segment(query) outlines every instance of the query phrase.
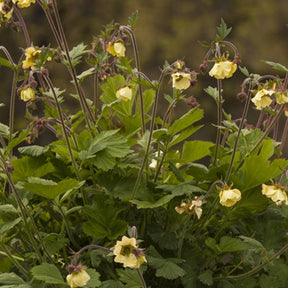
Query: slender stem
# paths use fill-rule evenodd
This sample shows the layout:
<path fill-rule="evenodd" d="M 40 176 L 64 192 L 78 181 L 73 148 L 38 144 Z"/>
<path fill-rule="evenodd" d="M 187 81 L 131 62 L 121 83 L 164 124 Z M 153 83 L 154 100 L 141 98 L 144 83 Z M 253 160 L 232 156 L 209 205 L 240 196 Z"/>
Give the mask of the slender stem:
<path fill-rule="evenodd" d="M 139 279 L 140 278 L 143 288 L 147 288 L 147 286 L 143 276 L 139 268 L 136 269 Z"/>
<path fill-rule="evenodd" d="M 5 253 L 4 253 L 0 251 L 0 253 L 8 257 L 15 267 L 17 267 L 19 270 L 20 271 L 25 275 L 26 279 L 28 279 L 28 271 L 26 271 L 24 267 L 17 261 L 19 260 L 24 261 L 24 259 L 22 258 L 20 258 L 11 254 L 9 250 L 6 248 L 5 244 L 1 244 L 1 246 Z"/>
<path fill-rule="evenodd" d="M 234 161 L 237 150 L 237 147 L 245 120 L 247 115 L 250 102 L 251 94 L 250 90 L 251 88 L 251 83 L 248 90 L 249 91 L 247 97 L 244 108 L 243 113 L 240 124 L 239 125 L 238 132 L 235 140 L 232 154 L 231 159 L 226 175 L 224 182 L 227 183 L 229 180 L 231 174 Z"/>
<path fill-rule="evenodd" d="M 280 150 L 281 152 L 283 148 L 286 141 L 288 130 L 288 119 L 286 119 L 285 125 L 283 130 L 281 142 L 280 146 Z"/>
<path fill-rule="evenodd" d="M 151 145 L 153 131 L 156 117 L 158 101 L 160 94 L 160 90 L 162 82 L 169 68 L 163 70 L 160 76 L 159 82 L 158 86 L 152 109 L 152 114 L 151 119 L 148 139 L 145 153 L 143 161 L 139 172 L 131 195 L 131 199 L 134 199 L 137 190 L 141 180 L 148 157 L 150 148 L 150 143 Z"/>
<path fill-rule="evenodd" d="M 220 127 L 222 123 L 222 81 L 221 79 L 217 79 L 218 94 L 217 103 L 217 127 L 216 144 L 215 148 L 214 165 L 215 165 L 217 161 L 218 154 L 220 142 L 221 135 L 221 131 Z"/>
<path fill-rule="evenodd" d="M 221 277 L 213 278 L 217 281 L 223 279 L 234 280 L 238 280 L 249 277 L 260 271 L 266 265 L 284 253 L 288 248 L 288 244 L 285 244 L 280 250 L 274 254 L 264 262 L 251 270 L 245 273 L 233 276 Z"/>
<path fill-rule="evenodd" d="M 91 249 L 99 249 L 107 252 L 111 252 L 110 253 L 114 251 L 110 249 L 99 245 L 93 244 L 91 244 L 83 247 L 75 253 L 75 255 L 79 255 L 86 250 Z"/>
<path fill-rule="evenodd" d="M 15 12 L 18 19 L 22 28 L 23 33 L 25 38 L 27 47 L 30 47 L 31 46 L 31 42 L 28 32 L 25 22 L 21 14 L 17 8 L 18 7 L 14 6 L 14 12 Z"/>
<path fill-rule="evenodd" d="M 69 64 L 69 69 L 79 98 L 81 106 L 83 113 L 85 113 L 85 117 L 87 125 L 92 132 L 92 128 L 90 122 L 95 120 L 92 112 L 80 87 L 74 65 L 73 66 L 72 60 L 69 53 L 69 48 L 61 21 L 57 6 L 57 4 L 56 0 L 52 0 L 53 12 L 54 10 L 56 22 L 58 26 L 60 35 L 62 39 L 64 47 L 65 54 Z"/>
<path fill-rule="evenodd" d="M 121 26 L 120 29 L 127 31 L 131 38 L 133 50 L 135 58 L 135 63 L 137 71 L 140 72 L 141 70 L 140 64 L 139 53 L 135 36 L 133 32 L 130 27 L 125 26 Z M 142 135 L 144 134 L 145 130 L 145 118 L 144 107 L 143 94 L 142 87 L 140 83 L 141 78 L 139 74 L 138 73 L 139 87 L 140 106 L 141 115 L 142 131 Z"/>

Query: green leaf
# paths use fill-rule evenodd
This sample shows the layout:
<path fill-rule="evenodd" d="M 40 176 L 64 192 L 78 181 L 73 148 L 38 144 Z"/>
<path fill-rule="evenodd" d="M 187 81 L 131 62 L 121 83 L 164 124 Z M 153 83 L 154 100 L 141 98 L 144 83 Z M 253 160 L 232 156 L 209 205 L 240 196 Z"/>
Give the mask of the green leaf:
<path fill-rule="evenodd" d="M 197 121 L 201 119 L 202 119 L 204 112 L 203 114 L 203 110 L 196 108 L 190 110 L 180 118 L 174 121 L 170 128 L 169 127 L 168 133 L 170 136 L 174 136 L 175 135 L 182 130 L 188 127 Z"/>
<path fill-rule="evenodd" d="M 0 66 L 4 66 L 9 68 L 13 70 L 14 71 L 16 71 L 17 66 L 13 63 L 12 63 L 6 59 L 2 57 L 0 57 Z"/>
<path fill-rule="evenodd" d="M 24 141 L 28 135 L 29 135 L 30 131 L 29 129 L 22 131 L 18 136 L 14 138 L 8 143 L 7 147 L 7 151 L 10 151 L 15 147 Z"/>
<path fill-rule="evenodd" d="M 36 157 L 46 153 L 50 149 L 47 147 L 45 147 L 37 145 L 30 145 L 32 146 L 19 147 L 18 150 L 21 154 L 23 154 Z"/>
<path fill-rule="evenodd" d="M 247 249 L 247 244 L 243 242 L 239 239 L 236 239 L 229 236 L 224 236 L 220 238 L 219 249 L 224 253 L 228 252 L 232 252 L 239 251 Z"/>
<path fill-rule="evenodd" d="M 0 135 L 7 139 L 9 139 L 10 131 L 10 130 L 9 126 L 6 125 L 2 123 L 0 123 Z"/>
<path fill-rule="evenodd" d="M 183 144 L 183 149 L 181 157 L 181 164 L 186 164 L 200 159 L 206 156 L 210 155 L 210 148 L 214 146 L 214 143 L 205 141 L 195 140 L 193 141 L 185 141 L 184 146 Z"/>
<path fill-rule="evenodd" d="M 278 63 L 269 61 L 265 61 L 265 63 L 266 63 L 276 70 L 281 71 L 287 73 L 288 73 L 288 68 L 287 68 L 283 65 Z"/>
<path fill-rule="evenodd" d="M 87 269 L 86 270 L 86 271 L 89 275 L 90 277 L 90 281 L 89 279 L 88 283 L 84 286 L 88 288 L 93 288 L 100 287 L 101 283 L 100 278 L 99 280 L 100 276 L 100 275 L 96 270 L 89 268 Z"/>
<path fill-rule="evenodd" d="M 218 34 L 216 36 L 216 41 L 221 41 L 225 39 L 228 35 L 231 32 L 232 28 L 227 28 L 227 26 L 224 20 L 222 19 L 224 18 L 221 18 L 221 22 L 219 26 L 217 28 Z"/>
<path fill-rule="evenodd" d="M 26 284 L 24 280 L 14 273 L 1 273 L 0 276 L 0 281 L 1 287 L 12 288 L 29 288 L 32 287 L 28 284 Z"/>
<path fill-rule="evenodd" d="M 52 264 L 44 263 L 42 265 L 36 266 L 31 269 L 32 274 L 35 279 L 43 281 L 46 283 L 53 284 L 62 284 L 66 285 L 66 284 L 60 272 L 56 266 Z"/>
<path fill-rule="evenodd" d="M 29 177 L 28 179 L 28 183 L 23 184 L 24 189 L 29 191 L 37 195 L 44 197 L 48 199 L 54 199 L 58 196 L 70 190 L 75 190 L 80 188 L 84 183 L 82 182 L 78 182 L 77 180 L 68 178 L 61 181 L 57 183 L 56 182 L 35 177 Z"/>
<path fill-rule="evenodd" d="M 72 63 L 73 66 L 76 66 L 80 61 L 82 57 L 82 55 L 86 53 L 88 51 L 84 49 L 88 46 L 81 43 L 74 47 L 73 47 L 69 53 Z M 69 63 L 69 62 L 65 60 L 64 62 L 67 66 Z"/>
<path fill-rule="evenodd" d="M 217 89 L 217 88 L 209 86 L 209 87 L 203 90 L 209 95 L 217 102 L 218 102 L 218 99 L 219 93 Z"/>
<path fill-rule="evenodd" d="M 137 199 L 130 200 L 131 203 L 137 205 L 138 210 L 139 209 L 156 208 L 164 205 L 168 203 L 172 199 L 177 196 L 175 195 L 165 195 L 165 196 L 154 202 L 147 201 L 135 200 Z"/>
<path fill-rule="evenodd" d="M 137 20 L 138 20 L 138 11 L 133 12 L 132 14 L 128 19 L 128 24 L 132 29 L 135 28 Z"/>
<path fill-rule="evenodd" d="M 126 284 L 125 287 L 134 288 L 142 288 L 143 286 L 136 270 L 134 269 L 117 269 L 117 274 L 119 275 L 119 279 L 124 283 Z"/>
<path fill-rule="evenodd" d="M 158 255 L 161 256 L 156 258 L 157 257 L 148 256 L 148 260 L 149 266 L 150 266 L 155 269 L 156 269 L 156 277 L 162 277 L 171 280 L 178 279 L 176 278 L 182 277 L 187 273 L 180 267 L 176 264 L 180 264 L 184 262 L 184 260 L 176 258 L 169 258 L 163 259 L 165 258 L 159 258 L 162 256 Z"/>
<path fill-rule="evenodd" d="M 200 274 L 198 278 L 199 278 L 200 281 L 204 284 L 210 286 L 213 284 L 213 272 L 210 270 L 206 270 L 206 271 Z"/>
<path fill-rule="evenodd" d="M 87 77 L 91 75 L 95 74 L 95 67 L 91 67 L 93 68 L 90 68 L 84 71 L 79 75 L 77 75 L 77 79 L 79 80 L 79 84 L 80 83 Z"/>
<path fill-rule="evenodd" d="M 46 158 L 42 157 L 33 157 L 25 156 L 21 158 L 16 160 L 11 161 L 11 163 L 14 169 L 12 176 L 15 183 L 19 181 L 26 181 L 27 178 L 32 176 L 37 177 L 43 177 L 43 176 L 55 171 L 54 167 L 50 162 L 46 163 Z"/>
<path fill-rule="evenodd" d="M 109 280 L 102 282 L 102 283 L 100 287 L 103 288 L 120 288 L 127 287 L 123 285 L 120 281 L 116 280 Z"/>

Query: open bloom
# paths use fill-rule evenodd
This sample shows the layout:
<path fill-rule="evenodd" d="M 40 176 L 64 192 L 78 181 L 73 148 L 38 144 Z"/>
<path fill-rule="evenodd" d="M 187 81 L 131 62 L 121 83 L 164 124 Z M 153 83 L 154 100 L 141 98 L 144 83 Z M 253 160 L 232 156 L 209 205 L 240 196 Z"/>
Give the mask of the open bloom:
<path fill-rule="evenodd" d="M 123 99 L 121 100 L 127 101 L 132 99 L 132 93 L 133 95 L 132 89 L 128 86 L 127 85 L 117 90 L 116 95 L 116 97 L 119 99 Z"/>
<path fill-rule="evenodd" d="M 107 51 L 114 56 L 119 57 L 123 57 L 125 56 L 126 48 L 123 43 L 123 42 L 119 40 L 119 41 L 114 42 L 109 42 L 106 48 Z"/>
<path fill-rule="evenodd" d="M 1 18 L 5 22 L 11 18 L 12 17 L 13 9 L 14 8 L 10 9 L 5 9 L 9 6 L 6 7 L 5 5 L 5 1 L 4 0 L 0 0 L 0 25 L 1 27 Z M 3 16 L 2 18 L 1 15 Z"/>
<path fill-rule="evenodd" d="M 229 187 L 225 187 L 224 189 L 220 190 L 219 196 L 220 200 L 220 204 L 227 207 L 230 207 L 234 205 L 240 200 L 241 200 L 241 192 L 237 189 L 232 189 Z"/>
<path fill-rule="evenodd" d="M 83 287 L 87 284 L 90 279 L 90 277 L 88 273 L 84 270 L 82 270 L 78 272 L 73 272 L 66 277 L 67 282 L 71 288 L 82 287 Z"/>
<path fill-rule="evenodd" d="M 36 47 L 30 46 L 32 47 L 28 47 L 25 51 L 25 57 L 26 57 L 22 64 L 23 69 L 29 69 L 31 67 L 32 69 L 36 68 L 33 66 L 35 65 L 37 60 L 40 60 L 41 54 L 41 50 L 39 49 L 34 48 Z"/>
<path fill-rule="evenodd" d="M 35 91 L 30 87 L 27 88 L 22 90 L 20 94 L 20 98 L 24 101 L 26 102 L 32 100 L 36 99 L 35 98 Z"/>
<path fill-rule="evenodd" d="M 118 263 L 122 263 L 124 267 L 137 268 L 138 268 L 145 262 L 147 262 L 144 253 L 142 249 L 138 248 L 136 239 L 134 237 L 130 238 L 123 236 L 121 241 L 117 241 L 117 242 L 114 248 L 113 252 L 115 256 L 114 261 Z"/>
<path fill-rule="evenodd" d="M 262 184 L 262 194 L 266 196 L 271 199 L 277 204 L 281 204 L 281 202 L 285 201 L 286 206 L 288 204 L 288 200 L 287 195 L 284 189 L 276 185 L 268 185 Z"/>
<path fill-rule="evenodd" d="M 220 79 L 229 78 L 233 75 L 237 68 L 237 64 L 228 60 L 226 60 L 224 61 L 216 62 L 210 71 L 209 74 L 211 77 L 215 77 L 216 79 Z"/>
<path fill-rule="evenodd" d="M 17 6 L 20 8 L 25 8 L 30 6 L 32 2 L 33 3 L 36 3 L 36 0 L 13 0 L 14 5 L 17 1 Z"/>
<path fill-rule="evenodd" d="M 190 73 L 180 72 L 176 72 L 171 75 L 172 79 L 172 87 L 177 89 L 179 90 L 183 90 L 189 88 L 191 84 L 191 75 Z"/>
<path fill-rule="evenodd" d="M 272 99 L 269 97 L 275 93 L 275 91 L 274 90 L 260 89 L 256 94 L 251 100 L 256 106 L 256 109 L 260 110 L 268 106 L 272 103 Z"/>
<path fill-rule="evenodd" d="M 199 220 L 202 214 L 202 210 L 201 205 L 202 207 L 202 201 L 197 197 L 195 197 L 194 200 L 187 202 L 183 201 L 180 205 L 181 206 L 176 206 L 175 209 L 177 213 L 181 214 L 184 212 L 187 214 L 196 214 Z"/>

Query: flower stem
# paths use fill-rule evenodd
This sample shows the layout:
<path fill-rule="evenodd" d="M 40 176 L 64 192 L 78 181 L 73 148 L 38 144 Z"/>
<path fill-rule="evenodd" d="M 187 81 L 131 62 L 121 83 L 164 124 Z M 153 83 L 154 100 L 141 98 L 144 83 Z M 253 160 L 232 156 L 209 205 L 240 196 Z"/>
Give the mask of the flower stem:
<path fill-rule="evenodd" d="M 248 111 L 249 106 L 250 102 L 251 94 L 250 90 L 251 88 L 251 83 L 248 90 L 249 91 L 247 97 L 244 108 L 243 113 L 240 124 L 239 125 L 238 132 L 235 140 L 232 154 L 230 163 L 226 175 L 224 182 L 227 183 L 229 180 L 231 174 L 234 161 L 237 150 L 237 146 L 240 138 L 241 132 L 245 122 Z"/>
<path fill-rule="evenodd" d="M 145 153 L 143 161 L 135 183 L 131 196 L 131 200 L 134 199 L 135 195 L 140 183 L 148 157 L 150 148 L 150 143 L 151 145 L 153 131 L 156 117 L 157 109 L 158 102 L 160 94 L 160 90 L 162 82 L 168 70 L 167 68 L 162 71 L 162 72 L 160 76 L 158 87 L 156 89 L 156 94 L 153 105 L 152 110 L 151 122 L 150 123 L 149 135 L 148 139 Z"/>
<path fill-rule="evenodd" d="M 147 286 L 142 274 L 139 268 L 136 269 L 139 279 L 140 278 L 143 288 L 147 288 Z"/>
<path fill-rule="evenodd" d="M 120 30 L 122 29 L 127 32 L 130 36 L 132 43 L 133 50 L 135 58 L 135 63 L 137 71 L 140 72 L 141 70 L 140 64 L 139 53 L 135 36 L 131 28 L 127 26 L 120 26 Z M 142 136 L 145 132 L 145 118 L 144 107 L 143 94 L 142 87 L 140 83 L 141 78 L 139 74 L 138 73 L 139 88 L 140 106 L 141 117 L 142 131 Z"/>

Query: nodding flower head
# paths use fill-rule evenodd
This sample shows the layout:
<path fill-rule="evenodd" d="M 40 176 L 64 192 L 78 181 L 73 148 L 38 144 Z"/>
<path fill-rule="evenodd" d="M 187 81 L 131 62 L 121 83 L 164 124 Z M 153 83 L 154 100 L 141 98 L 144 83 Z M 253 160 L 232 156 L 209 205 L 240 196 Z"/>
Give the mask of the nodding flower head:
<path fill-rule="evenodd" d="M 90 277 L 89 275 L 85 270 L 81 263 L 79 265 L 75 266 L 72 264 L 69 265 L 68 268 L 69 273 L 66 278 L 67 283 L 68 283 L 71 288 L 83 287 L 87 284 L 90 279 Z"/>
<path fill-rule="evenodd" d="M 236 189 L 231 189 L 231 187 L 227 186 L 223 187 L 225 188 L 220 189 L 219 197 L 220 199 L 220 204 L 224 206 L 229 207 L 234 206 L 237 202 L 241 200 L 241 194 L 240 190 Z"/>
<path fill-rule="evenodd" d="M 144 251 L 138 247 L 136 239 L 135 237 L 130 238 L 123 236 L 120 242 L 118 240 L 114 248 L 113 252 L 115 256 L 114 261 L 118 263 L 122 263 L 124 267 L 137 268 L 138 268 L 145 262 L 147 262 L 146 257 L 145 259 Z"/>
<path fill-rule="evenodd" d="M 225 59 L 218 62 L 215 62 L 214 66 L 212 68 L 209 73 L 210 76 L 215 78 L 218 79 L 223 79 L 232 77 L 237 68 L 237 64 L 228 60 Z"/>
<path fill-rule="evenodd" d="M 107 52 L 108 52 L 112 55 L 118 57 L 123 57 L 125 56 L 126 48 L 124 45 L 123 41 L 119 40 L 115 42 L 109 42 L 106 47 Z"/>

